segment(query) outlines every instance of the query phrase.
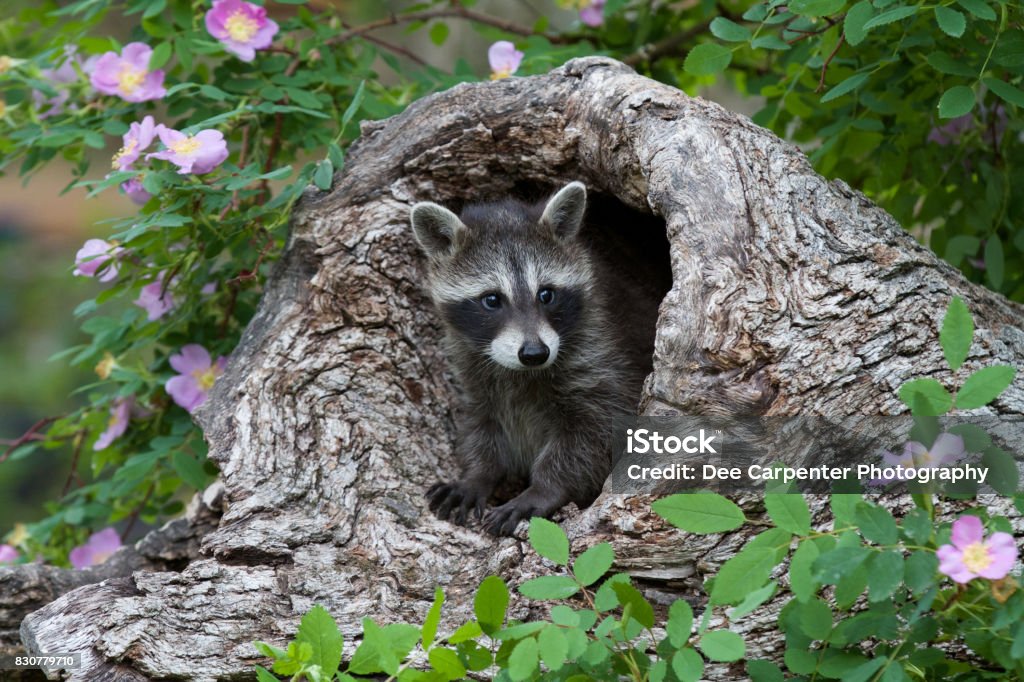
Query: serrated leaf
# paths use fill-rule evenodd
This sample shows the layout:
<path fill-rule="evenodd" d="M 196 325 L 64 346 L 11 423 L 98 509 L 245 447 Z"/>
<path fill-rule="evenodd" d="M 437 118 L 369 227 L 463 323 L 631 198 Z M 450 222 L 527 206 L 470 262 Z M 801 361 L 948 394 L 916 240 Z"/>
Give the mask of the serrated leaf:
<path fill-rule="evenodd" d="M 568 564 L 569 550 L 569 543 L 566 535 L 559 525 L 543 518 L 533 517 L 530 521 L 528 535 L 530 545 L 539 555 L 550 560 L 559 565 L 564 566 Z"/>
<path fill-rule="evenodd" d="M 745 518 L 741 509 L 725 497 L 712 493 L 705 494 L 678 494 L 669 496 L 656 501 L 652 505 L 652 509 L 673 525 L 687 532 L 704 534 L 724 532 L 738 528 L 744 523 Z"/>
<path fill-rule="evenodd" d="M 441 611 L 444 600 L 444 594 L 441 588 L 437 587 L 435 590 L 434 600 L 425 618 L 421 631 L 423 646 L 424 649 L 429 649 L 432 645 L 435 639 L 441 615 Z"/>
<path fill-rule="evenodd" d="M 457 680 L 464 679 L 467 671 L 455 651 L 445 648 L 436 648 L 429 651 L 428 658 L 430 664 L 434 671 L 440 675 L 446 680 Z"/>
<path fill-rule="evenodd" d="M 953 398 L 940 383 L 933 379 L 919 379 L 904 383 L 900 388 L 898 393 L 901 400 L 910 407 L 913 414 L 917 416 L 938 416 L 946 413 L 952 408 Z"/>
<path fill-rule="evenodd" d="M 940 333 L 940 342 L 948 365 L 954 371 L 958 370 L 968 355 L 974 332 L 973 320 L 969 311 L 960 297 L 954 297 L 950 302 L 945 315 Z"/>
<path fill-rule="evenodd" d="M 848 93 L 854 90 L 867 81 L 870 75 L 866 73 L 860 73 L 847 78 L 832 88 L 822 96 L 820 102 L 825 103 L 831 101 Z"/>
<path fill-rule="evenodd" d="M 712 34 L 722 40 L 730 42 L 743 42 L 747 41 L 751 38 L 752 34 L 748 28 L 736 23 L 725 17 L 716 17 L 711 23 L 709 28 Z"/>
<path fill-rule="evenodd" d="M 751 47 L 755 49 L 764 49 L 784 51 L 791 49 L 792 46 L 780 38 L 776 35 L 766 35 L 755 38 L 751 43 Z"/>
<path fill-rule="evenodd" d="M 988 21 L 994 21 L 996 18 L 996 14 L 990 6 L 982 0 L 957 0 L 960 5 L 977 18 Z"/>
<path fill-rule="evenodd" d="M 623 607 L 624 611 L 629 606 L 630 617 L 646 628 L 652 628 L 654 624 L 654 617 L 653 608 L 650 604 L 636 588 L 627 583 L 616 583 L 613 587 L 619 602 Z"/>
<path fill-rule="evenodd" d="M 846 42 L 853 46 L 857 46 L 863 41 L 867 34 L 865 27 L 866 23 L 874 16 L 874 9 L 869 0 L 862 0 L 854 5 L 848 11 L 844 20 L 843 29 Z"/>
<path fill-rule="evenodd" d="M 483 630 L 477 621 L 471 621 L 461 626 L 453 633 L 448 638 L 448 642 L 452 644 L 456 644 L 471 640 L 483 634 Z"/>
<path fill-rule="evenodd" d="M 799 602 L 792 613 L 800 629 L 805 635 L 813 640 L 826 640 L 831 632 L 833 624 L 833 614 L 827 603 L 817 598 L 813 598 L 805 602 Z"/>
<path fill-rule="evenodd" d="M 666 632 L 672 645 L 677 648 L 683 647 L 689 639 L 693 624 L 693 615 L 692 608 L 689 603 L 682 599 L 678 599 L 670 606 L 666 626 Z"/>
<path fill-rule="evenodd" d="M 904 568 L 905 581 L 908 588 L 917 594 L 931 585 L 934 581 L 938 567 L 938 560 L 934 552 L 923 550 L 916 550 L 906 558 Z"/>
<path fill-rule="evenodd" d="M 940 118 L 957 118 L 970 112 L 973 108 L 976 102 L 975 92 L 969 87 L 962 85 L 958 85 L 950 88 L 944 92 L 940 99 L 938 106 L 938 110 Z"/>
<path fill-rule="evenodd" d="M 720 569 L 711 592 L 710 599 L 712 604 L 736 604 L 743 600 L 749 592 L 759 589 L 766 583 L 772 571 L 785 557 L 792 537 L 790 533 L 778 528 L 772 528 L 760 534 L 747 543 L 739 553 L 725 562 Z"/>
<path fill-rule="evenodd" d="M 729 66 L 732 56 L 731 50 L 716 43 L 705 43 L 696 46 L 689 52 L 684 62 L 684 70 L 688 73 L 695 76 L 705 76 L 712 75 L 722 72 Z"/>
<path fill-rule="evenodd" d="M 381 628 L 369 618 L 363 618 L 363 640 L 353 655 L 348 667 L 348 672 L 356 674 L 368 674 L 382 672 L 392 675 L 397 673 L 400 662 Z"/>
<path fill-rule="evenodd" d="M 978 408 L 988 404 L 1002 393 L 1014 380 L 1016 373 L 1015 368 L 1005 365 L 998 365 L 980 369 L 967 378 L 962 387 L 956 394 L 956 405 L 958 409 L 968 410 Z"/>
<path fill-rule="evenodd" d="M 809 17 L 818 17 L 831 15 L 841 10 L 846 4 L 845 0 L 792 0 L 788 6 L 791 11 L 798 15 Z"/>
<path fill-rule="evenodd" d="M 989 89 L 1006 102 L 1017 106 L 1024 107 L 1024 91 L 1013 85 L 1001 80 L 993 78 L 987 78 L 983 81 Z"/>
<path fill-rule="evenodd" d="M 889 599 L 903 581 L 904 571 L 904 560 L 900 551 L 893 550 L 876 553 L 867 563 L 868 592 L 870 602 L 876 602 Z"/>
<path fill-rule="evenodd" d="M 512 680 L 519 681 L 529 679 L 538 670 L 539 656 L 537 641 L 531 637 L 519 642 L 512 651 L 509 657 L 508 675 Z"/>
<path fill-rule="evenodd" d="M 869 551 L 860 546 L 853 547 L 838 547 L 822 554 L 812 563 L 812 577 L 817 581 L 824 583 L 835 584 L 846 574 L 854 571 L 869 557 Z"/>
<path fill-rule="evenodd" d="M 777 587 L 776 581 L 771 581 L 759 589 L 749 593 L 738 605 L 727 612 L 729 619 L 734 622 L 742 618 L 752 612 L 775 594 Z"/>
<path fill-rule="evenodd" d="M 532 599 L 541 600 L 565 599 L 577 593 L 580 588 L 576 581 L 567 576 L 543 576 L 531 579 L 519 586 L 518 591 L 522 594 Z"/>
<path fill-rule="evenodd" d="M 915 14 L 917 11 L 917 6 L 905 6 L 888 10 L 868 20 L 864 25 L 864 31 L 869 31 L 876 27 L 885 25 L 899 21 Z"/>
<path fill-rule="evenodd" d="M 799 601 L 807 601 L 815 595 L 819 586 L 812 576 L 812 567 L 820 552 L 813 542 L 805 540 L 801 542 L 791 559 L 789 572 L 790 590 Z"/>
<path fill-rule="evenodd" d="M 552 671 L 557 671 L 564 665 L 568 655 L 568 643 L 561 629 L 553 624 L 541 630 L 537 638 L 539 656 L 541 661 Z"/>
<path fill-rule="evenodd" d="M 169 42 L 161 42 L 152 51 L 148 66 L 149 71 L 154 71 L 162 68 L 169 60 L 173 51 L 173 45 Z"/>
<path fill-rule="evenodd" d="M 322 606 L 317 605 L 303 616 L 295 640 L 308 643 L 312 648 L 311 664 L 319 665 L 326 676 L 333 676 L 337 671 L 341 660 L 343 640 L 341 633 L 336 623 L 328 611 Z"/>
<path fill-rule="evenodd" d="M 573 565 L 573 572 L 578 580 L 585 586 L 593 584 L 605 574 L 611 567 L 614 561 L 614 551 L 609 543 L 605 542 L 596 545 L 583 552 L 575 561 Z"/>
<path fill-rule="evenodd" d="M 774 663 L 770 661 L 761 659 L 748 660 L 746 664 L 748 674 L 752 682 L 784 682 L 784 676 L 782 670 Z"/>
<path fill-rule="evenodd" d="M 811 531 L 811 519 L 809 509 L 802 494 L 765 494 L 765 506 L 769 516 L 776 526 L 796 535 L 808 535 Z"/>
<path fill-rule="evenodd" d="M 878 544 L 889 545 L 898 542 L 898 528 L 895 520 L 890 512 L 883 507 L 863 502 L 857 505 L 855 512 L 855 517 L 860 528 L 862 535 L 868 540 Z"/>
<path fill-rule="evenodd" d="M 700 655 L 692 647 L 686 647 L 673 654 L 671 661 L 671 666 L 674 673 L 681 682 L 696 682 L 702 678 L 704 670 L 704 663 Z"/>
<path fill-rule="evenodd" d="M 509 591 L 503 580 L 497 576 L 489 576 L 483 580 L 474 597 L 474 612 L 481 629 L 489 635 L 497 631 L 503 624 L 509 602 Z"/>
<path fill-rule="evenodd" d="M 745 653 L 745 644 L 743 639 L 737 634 L 727 630 L 718 630 L 706 633 L 701 638 L 699 644 L 701 651 L 711 660 L 719 662 L 729 662 L 741 659 Z"/>
<path fill-rule="evenodd" d="M 938 5 L 934 9 L 937 24 L 943 32 L 952 37 L 958 37 L 962 36 L 966 28 L 966 19 L 962 13 L 949 7 Z"/>

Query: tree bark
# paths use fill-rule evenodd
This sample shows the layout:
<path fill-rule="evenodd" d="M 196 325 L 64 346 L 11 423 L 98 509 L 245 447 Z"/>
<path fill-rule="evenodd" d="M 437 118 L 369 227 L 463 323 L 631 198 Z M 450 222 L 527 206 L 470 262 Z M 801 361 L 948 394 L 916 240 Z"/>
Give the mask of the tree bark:
<path fill-rule="evenodd" d="M 294 633 L 298 618 L 316 602 L 325 605 L 340 623 L 350 652 L 368 614 L 379 622 L 421 622 L 438 584 L 448 595 L 442 631 L 472 614 L 472 593 L 483 577 L 496 572 L 513 585 L 549 570 L 519 539 L 496 539 L 434 519 L 425 506 L 424 490 L 437 480 L 453 476 L 451 398 L 437 321 L 421 289 L 423 267 L 406 218 L 413 201 L 430 200 L 450 205 L 578 180 L 636 212 L 663 219 L 671 255 L 672 287 L 660 310 L 654 365 L 639 406 L 643 413 L 814 415 L 893 414 L 902 409 L 895 392 L 902 382 L 922 375 L 953 383 L 984 364 L 1024 362 L 1024 308 L 975 285 L 912 239 L 890 216 L 843 183 L 820 178 L 800 151 L 742 117 L 641 76 L 612 59 L 590 58 L 570 62 L 547 75 L 462 85 L 419 101 L 391 120 L 366 124 L 331 192 L 308 190 L 296 210 L 286 251 L 268 284 L 263 303 L 198 417 L 223 476 L 224 510 L 216 528 L 202 539 L 201 556 L 180 570 L 138 570 L 122 580 L 78 587 L 25 619 L 21 635 L 32 651 L 87 649 L 88 666 L 71 680 L 235 680 L 258 661 L 252 640 L 282 643 Z M 576 552 L 605 539 L 615 545 L 617 569 L 634 574 L 656 605 L 682 596 L 700 605 L 702 577 L 739 549 L 747 533 L 694 537 L 670 527 L 650 511 L 649 498 L 603 495 L 588 510 L 565 509 L 561 516 Z M 945 307 L 954 294 L 968 302 L 978 330 L 971 356 L 956 376 L 946 370 L 936 338 Z M 751 657 L 782 655 L 772 608 L 733 626 L 746 632 Z M 998 413 L 1024 412 L 1024 388 L 1018 380 L 990 409 Z M 741 679 L 742 666 L 708 668 L 708 679 Z M 524 619 L 537 607 L 514 598 L 512 613 Z"/>

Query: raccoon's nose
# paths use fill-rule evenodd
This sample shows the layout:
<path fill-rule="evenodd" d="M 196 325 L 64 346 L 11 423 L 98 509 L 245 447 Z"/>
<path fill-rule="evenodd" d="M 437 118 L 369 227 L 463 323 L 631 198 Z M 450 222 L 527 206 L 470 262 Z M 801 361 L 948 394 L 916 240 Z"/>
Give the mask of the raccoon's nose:
<path fill-rule="evenodd" d="M 549 348 L 543 343 L 539 342 L 527 342 L 518 350 L 518 356 L 523 365 L 530 366 L 538 366 L 544 364 L 548 358 L 550 354 Z"/>

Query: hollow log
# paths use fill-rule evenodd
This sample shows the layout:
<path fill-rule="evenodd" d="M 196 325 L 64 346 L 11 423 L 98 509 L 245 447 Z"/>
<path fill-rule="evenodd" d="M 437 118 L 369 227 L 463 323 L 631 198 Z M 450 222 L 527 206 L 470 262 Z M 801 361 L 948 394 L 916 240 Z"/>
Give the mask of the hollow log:
<path fill-rule="evenodd" d="M 438 585 L 448 596 L 441 632 L 471 616 L 471 594 L 484 576 L 497 573 L 512 585 L 552 570 L 528 550 L 521 537 L 498 539 L 435 519 L 427 510 L 423 492 L 437 480 L 454 476 L 452 390 L 440 345 L 438 321 L 422 289 L 423 265 L 408 224 L 409 206 L 424 199 L 451 206 L 511 194 L 526 197 L 581 179 L 593 195 L 622 209 L 617 228 L 627 239 L 653 221 L 665 232 L 673 282 L 660 310 L 653 365 L 638 408 L 643 413 L 809 415 L 895 414 L 902 410 L 895 391 L 907 379 L 928 375 L 948 384 L 991 362 L 1024 365 L 1024 308 L 967 281 L 856 190 L 818 176 L 800 150 L 723 107 L 638 75 L 613 59 L 589 58 L 572 61 L 546 75 L 461 85 L 421 100 L 390 120 L 366 124 L 331 192 L 307 191 L 295 211 L 285 251 L 226 372 L 197 416 L 222 475 L 223 515 L 201 542 L 200 556 L 177 570 L 137 570 L 117 580 L 79 586 L 24 619 L 21 632 L 30 651 L 87 650 L 86 666 L 69 677 L 74 680 L 245 679 L 258 659 L 252 640 L 281 644 L 294 633 L 299 617 L 315 603 L 324 604 L 340 623 L 350 652 L 367 614 L 380 622 L 421 622 Z M 611 495 L 607 492 L 585 511 L 569 506 L 558 515 L 576 552 L 604 539 L 615 545 L 617 569 L 633 574 L 656 606 L 683 596 L 702 608 L 701 579 L 742 547 L 748 531 L 696 538 L 671 527 L 650 511 L 650 498 Z M 938 327 L 951 296 L 965 299 L 978 330 L 971 356 L 955 376 L 946 369 L 937 340 Z M 771 605 L 732 626 L 746 636 L 750 656 L 782 656 Z M 996 413 L 1024 412 L 1024 388 L 1019 380 L 988 409 Z M 707 668 L 707 679 L 742 679 L 740 664 Z M 538 606 L 514 597 L 512 615 L 528 618 Z M 819 498 L 815 519 L 829 522 Z"/>

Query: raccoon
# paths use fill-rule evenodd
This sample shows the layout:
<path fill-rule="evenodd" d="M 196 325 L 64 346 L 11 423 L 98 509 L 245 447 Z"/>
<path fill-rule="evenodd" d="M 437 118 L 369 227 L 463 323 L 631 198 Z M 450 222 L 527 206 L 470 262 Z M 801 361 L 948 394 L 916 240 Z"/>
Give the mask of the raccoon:
<path fill-rule="evenodd" d="M 532 205 L 514 199 L 466 206 L 459 216 L 438 204 L 422 201 L 411 208 L 412 231 L 428 260 L 427 289 L 444 323 L 448 358 L 463 395 L 456 413 L 457 436 L 456 453 L 464 470 L 461 480 L 436 484 L 427 491 L 430 509 L 441 519 L 464 525 L 475 512 L 487 532 L 511 536 L 521 519 L 550 515 L 571 500 L 583 508 L 596 499 L 613 465 L 612 428 L 614 418 L 635 413 L 643 381 L 650 370 L 657 307 L 660 300 L 638 286 L 636 279 L 615 271 L 581 235 L 588 196 L 583 183 L 571 182 L 546 201 Z M 526 482 L 525 490 L 504 504 L 484 511 L 491 496 L 508 480 Z"/>

